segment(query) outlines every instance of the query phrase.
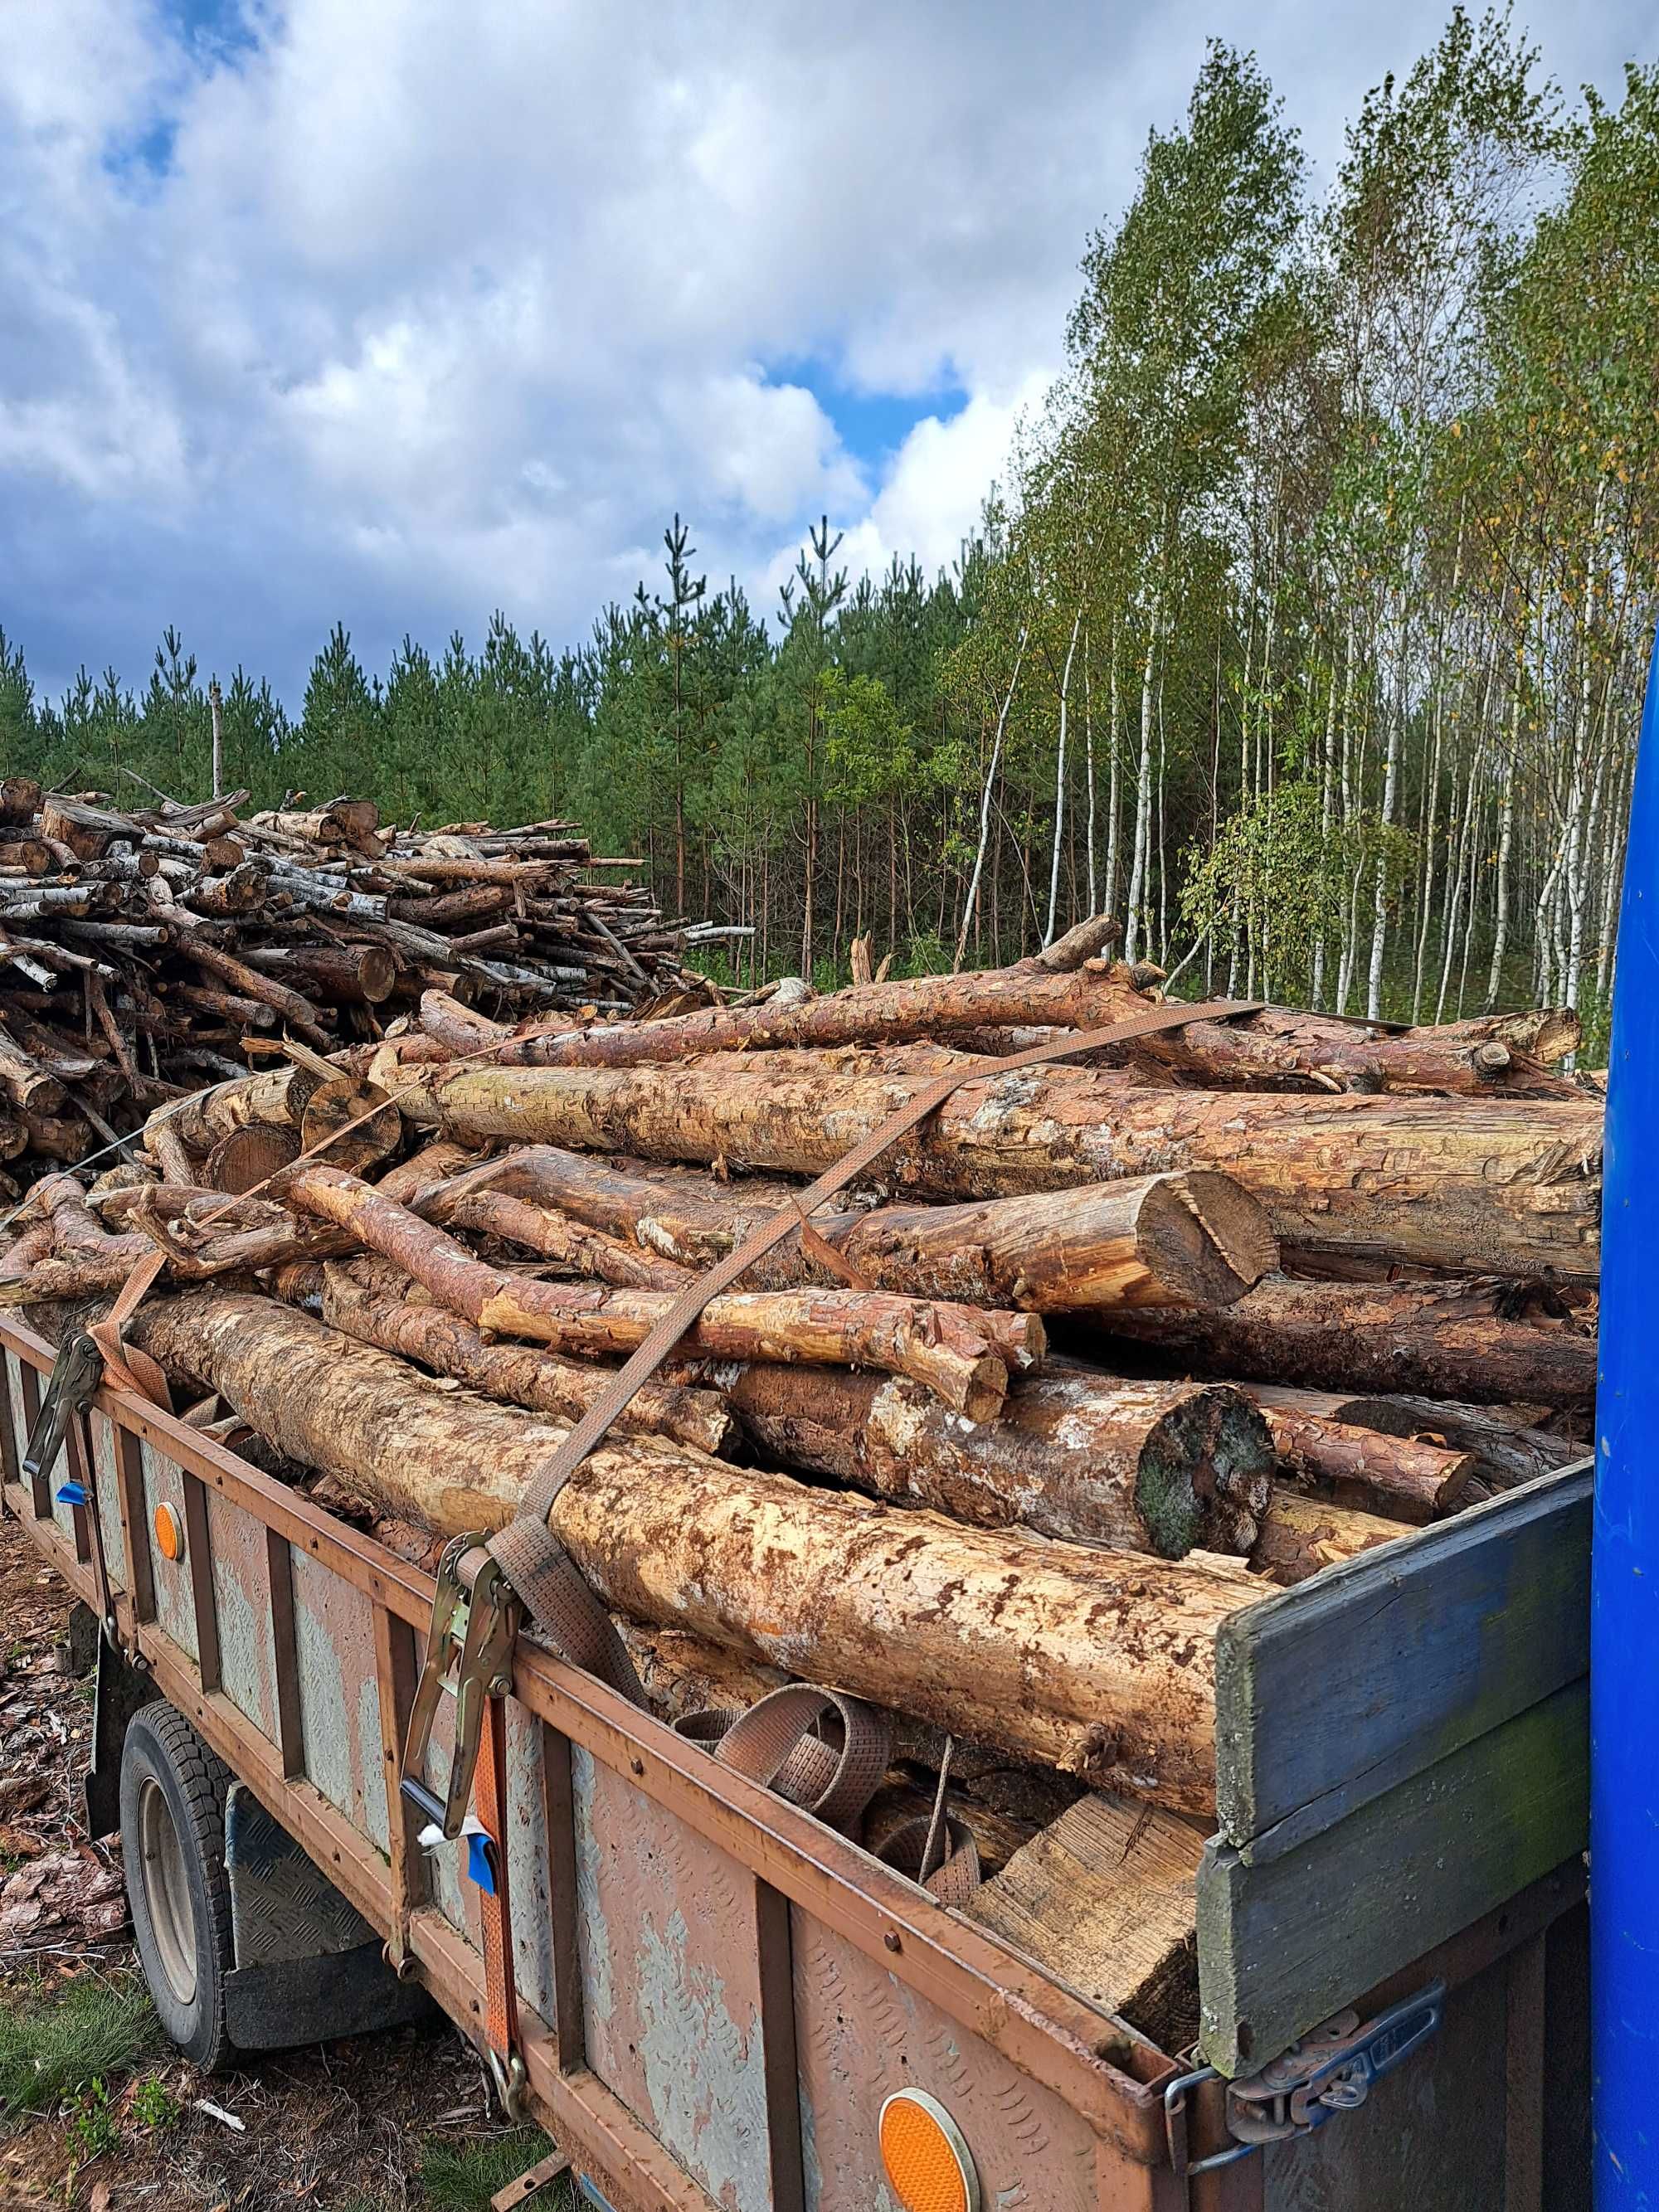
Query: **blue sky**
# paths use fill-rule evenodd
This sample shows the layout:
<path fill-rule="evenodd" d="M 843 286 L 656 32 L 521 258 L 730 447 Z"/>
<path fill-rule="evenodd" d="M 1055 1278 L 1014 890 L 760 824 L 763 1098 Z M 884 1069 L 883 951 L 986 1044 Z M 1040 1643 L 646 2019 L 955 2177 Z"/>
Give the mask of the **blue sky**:
<path fill-rule="evenodd" d="M 562 641 L 657 563 L 663 523 L 684 514 L 710 575 L 734 573 L 769 607 L 811 520 L 828 512 L 854 567 L 953 557 L 1018 422 L 1055 374 L 1085 234 L 1124 204 L 1146 130 L 1178 116 L 1209 33 L 1255 47 L 1326 178 L 1364 88 L 1433 41 L 1443 13 L 1422 0 L 1385 9 L 1295 0 L 1146 8 L 1121 0 L 1032 0 L 1000 8 L 949 0 L 855 0 L 825 14 L 614 0 L 549 8 L 503 0 L 17 0 L 0 15 L 0 622 L 52 690 L 83 660 L 142 682 L 163 627 L 175 623 L 205 671 L 246 664 L 297 700 L 310 656 L 339 618 L 380 667 L 401 636 L 480 635 L 493 607 Z M 1528 13 L 1553 73 L 1616 94 L 1622 59 L 1651 53 L 1651 9 L 1614 0 L 1589 9 L 1555 0 Z"/>

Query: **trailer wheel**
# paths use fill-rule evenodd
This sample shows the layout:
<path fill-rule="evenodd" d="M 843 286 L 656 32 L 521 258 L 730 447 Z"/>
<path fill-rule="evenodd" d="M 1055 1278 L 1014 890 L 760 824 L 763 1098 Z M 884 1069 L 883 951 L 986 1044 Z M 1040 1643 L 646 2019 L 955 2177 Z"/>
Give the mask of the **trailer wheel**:
<path fill-rule="evenodd" d="M 172 1705 L 161 1699 L 141 1709 L 128 1726 L 123 1749 L 120 1784 L 120 1824 L 124 1864 L 138 1954 L 162 2027 L 185 2055 L 207 2071 L 218 2070 L 236 2055 L 225 2027 L 225 1983 L 234 1964 L 229 1881 L 225 1864 L 224 1805 L 231 1772 Z"/>

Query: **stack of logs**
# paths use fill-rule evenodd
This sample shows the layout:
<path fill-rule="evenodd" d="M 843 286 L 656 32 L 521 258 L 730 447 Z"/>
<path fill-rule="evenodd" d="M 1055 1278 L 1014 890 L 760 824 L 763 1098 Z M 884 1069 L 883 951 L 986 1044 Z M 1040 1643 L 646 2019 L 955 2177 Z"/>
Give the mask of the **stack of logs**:
<path fill-rule="evenodd" d="M 1594 1389 L 1601 1105 L 1554 1066 L 1577 1040 L 1571 1017 L 1529 1014 L 1387 1034 L 1280 1010 L 1195 1023 L 1069 1061 L 1008 1070 L 996 1058 L 1146 1012 L 1158 978 L 1108 961 L 1097 927 L 1012 969 L 811 994 L 797 984 L 746 1004 L 617 1024 L 496 1024 L 438 989 L 381 1040 L 223 1085 L 153 1128 L 151 1158 L 86 1188 L 65 1176 L 40 1185 L 0 1265 L 0 1295 L 58 1333 L 73 1301 L 106 1295 L 159 1247 L 167 1270 L 128 1333 L 207 1420 L 410 1549 L 510 1516 L 526 1483 L 683 1286 L 943 1071 L 967 1079 L 932 1115 L 722 1296 L 556 1499 L 553 1528 L 620 1624 L 649 1693 L 668 1711 L 744 1703 L 787 1675 L 836 1685 L 901 1715 L 888 1814 L 915 1812 L 950 1735 L 963 1810 L 994 1870 L 1085 1789 L 1152 1802 L 1158 1849 L 1192 1854 L 1214 1800 L 1213 1637 L 1226 1616 L 1271 1590 L 1571 1459 Z M 244 1141 L 271 1142 L 283 1165 L 262 1191 L 235 1164 Z"/>
<path fill-rule="evenodd" d="M 284 1032 L 323 1051 L 371 1036 L 431 988 L 510 1015 L 589 1008 L 613 1014 L 685 988 L 679 935 L 626 876 L 583 877 L 638 864 L 594 860 L 571 823 L 547 822 L 504 832 L 468 823 L 423 834 L 382 824 L 373 803 L 344 799 L 316 809 L 242 813 L 246 793 L 203 805 L 119 812 L 95 794 L 46 794 L 29 778 L 0 781 L 0 1158 L 11 1166 L 0 1185 L 13 1191 L 46 1165 L 72 1162 L 138 1124 L 156 1106 L 247 1070 L 246 1054 L 272 1049 Z"/>

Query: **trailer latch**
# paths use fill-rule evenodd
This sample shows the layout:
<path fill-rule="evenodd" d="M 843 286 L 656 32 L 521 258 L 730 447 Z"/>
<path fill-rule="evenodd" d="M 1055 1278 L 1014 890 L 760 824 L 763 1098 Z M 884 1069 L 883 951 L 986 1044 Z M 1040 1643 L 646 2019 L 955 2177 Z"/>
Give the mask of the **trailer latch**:
<path fill-rule="evenodd" d="M 423 1668 L 411 1707 L 399 1784 L 401 1794 L 452 1842 L 460 1835 L 471 1796 L 488 1699 L 507 1692 L 513 1650 L 522 1617 L 521 1605 L 496 1562 L 486 1550 L 487 1534 L 470 1532 L 451 1540 L 439 1562 Z M 447 1692 L 457 1702 L 448 1781 L 442 1798 L 426 1783 L 426 1767 L 440 1698 Z"/>
<path fill-rule="evenodd" d="M 1188 2112 L 1194 2089 L 1222 2078 L 1213 2067 L 1200 2068 L 1169 2081 L 1164 2089 L 1165 2126 L 1171 2166 L 1179 2181 L 1232 2164 L 1273 2143 L 1310 2134 L 1340 2114 L 1364 2104 L 1373 2084 L 1410 2056 L 1440 2027 L 1445 1993 L 1442 1980 L 1362 2024 L 1352 2011 L 1340 2014 L 1314 2030 L 1257 2073 L 1226 2083 L 1225 2127 L 1233 2142 L 1225 2148 L 1194 2160 L 1188 2153 Z"/>

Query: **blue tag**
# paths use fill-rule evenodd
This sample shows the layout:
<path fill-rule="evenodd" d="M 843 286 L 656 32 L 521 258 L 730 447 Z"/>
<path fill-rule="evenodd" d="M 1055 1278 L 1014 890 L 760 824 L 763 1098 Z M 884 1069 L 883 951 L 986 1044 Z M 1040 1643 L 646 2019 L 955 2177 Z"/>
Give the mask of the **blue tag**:
<path fill-rule="evenodd" d="M 493 1896 L 497 1893 L 493 1840 L 480 1829 L 467 1833 L 468 1856 L 467 1871 L 470 1878 L 487 1894 Z"/>
<path fill-rule="evenodd" d="M 86 1507 L 89 1502 L 88 1493 L 83 1485 L 74 1481 L 66 1481 L 56 1492 L 57 1502 L 74 1507 Z"/>

